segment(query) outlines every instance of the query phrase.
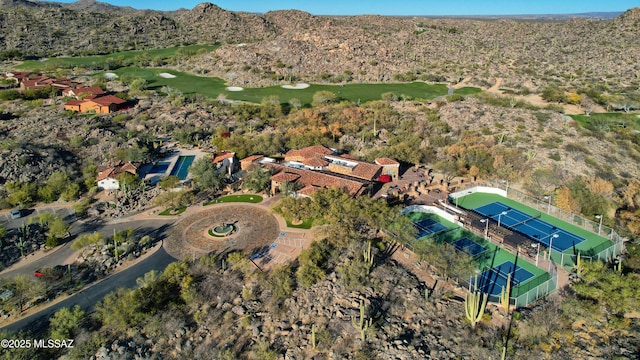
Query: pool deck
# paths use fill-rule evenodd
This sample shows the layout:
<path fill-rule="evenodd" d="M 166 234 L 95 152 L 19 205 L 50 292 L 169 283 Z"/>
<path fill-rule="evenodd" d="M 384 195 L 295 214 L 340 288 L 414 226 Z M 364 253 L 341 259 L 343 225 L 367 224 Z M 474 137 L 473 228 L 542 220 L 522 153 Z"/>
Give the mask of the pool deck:
<path fill-rule="evenodd" d="M 177 163 L 180 156 L 195 156 L 194 162 L 205 156 L 210 153 L 201 150 L 193 149 L 177 149 L 170 155 L 162 159 L 157 160 L 156 162 L 168 162 L 169 164 L 166 170 L 162 173 L 149 173 L 145 174 L 144 179 L 147 182 L 151 184 L 155 184 L 159 182 L 162 178 L 169 176 L 171 172 Z M 192 177 L 188 174 L 185 180 L 188 180 Z"/>

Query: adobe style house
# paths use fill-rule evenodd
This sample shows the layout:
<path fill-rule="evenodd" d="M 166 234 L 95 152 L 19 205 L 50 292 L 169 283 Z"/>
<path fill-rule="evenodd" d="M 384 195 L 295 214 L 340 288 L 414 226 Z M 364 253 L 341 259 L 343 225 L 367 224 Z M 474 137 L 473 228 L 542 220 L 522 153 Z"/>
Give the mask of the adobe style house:
<path fill-rule="evenodd" d="M 116 190 L 120 189 L 120 184 L 118 179 L 118 175 L 127 172 L 133 175 L 138 176 L 138 169 L 140 164 L 136 163 L 128 162 L 120 162 L 114 165 L 104 165 L 99 168 L 99 172 L 96 181 L 100 190 Z"/>
<path fill-rule="evenodd" d="M 230 175 L 237 171 L 238 162 L 235 156 L 235 152 L 230 152 L 224 151 L 215 155 L 212 161 L 217 167 L 217 171 L 226 173 Z"/>
<path fill-rule="evenodd" d="M 57 94 L 58 94 L 63 90 L 77 85 L 78 83 L 68 79 L 62 78 L 50 78 L 46 76 L 39 76 L 35 77 L 30 77 L 20 79 L 19 91 L 25 91 L 30 89 L 35 90 L 39 90 L 47 88 L 55 89 Z"/>
<path fill-rule="evenodd" d="M 312 146 L 302 149 L 288 151 L 285 156 L 282 164 L 268 163 L 265 166 L 271 169 L 274 174 L 271 178 L 271 187 L 273 195 L 282 190 L 282 186 L 286 183 L 292 183 L 300 190 L 296 190 L 296 195 L 303 196 L 308 196 L 322 188 L 341 188 L 352 196 L 358 196 L 370 193 L 383 171 L 383 165 L 360 161 L 346 155 L 338 155 L 332 150 L 323 146 Z M 243 160 L 243 165 L 247 166 L 255 161 Z"/>
<path fill-rule="evenodd" d="M 126 102 L 126 101 L 112 95 L 102 95 L 104 96 L 91 97 L 91 96 L 82 100 L 75 100 L 77 99 L 70 100 L 64 105 L 64 109 L 79 112 L 88 113 L 90 112 L 98 114 L 108 114 L 120 110 Z"/>

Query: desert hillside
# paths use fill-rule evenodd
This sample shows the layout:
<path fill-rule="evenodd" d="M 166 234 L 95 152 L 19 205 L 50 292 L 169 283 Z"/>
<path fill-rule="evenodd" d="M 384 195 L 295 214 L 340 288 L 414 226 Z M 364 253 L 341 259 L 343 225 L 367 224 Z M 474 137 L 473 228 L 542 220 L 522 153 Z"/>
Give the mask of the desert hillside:
<path fill-rule="evenodd" d="M 301 11 L 276 11 L 260 15 L 228 11 L 209 3 L 202 3 L 192 9 L 170 12 L 146 11 L 115 7 L 94 1 L 82 1 L 70 4 L 56 4 L 18 0 L 5 0 L 0 5 L 0 47 L 7 50 L 18 50 L 27 56 L 43 56 L 106 53 L 118 50 L 152 48 L 198 43 L 224 43 L 215 53 L 193 60 L 190 69 L 211 70 L 214 74 L 243 83 L 270 83 L 275 79 L 296 78 L 334 82 L 412 80 L 444 81 L 455 83 L 469 76 L 476 85 L 491 85 L 495 78 L 504 78 L 503 87 L 536 91 L 551 82 L 575 88 L 596 82 L 604 82 L 621 89 L 638 86 L 640 67 L 636 60 L 640 54 L 637 30 L 640 20 L 640 8 L 632 9 L 611 20 L 574 19 L 563 21 L 545 21 L 502 19 L 470 19 L 364 16 L 329 17 L 312 15 Z"/>

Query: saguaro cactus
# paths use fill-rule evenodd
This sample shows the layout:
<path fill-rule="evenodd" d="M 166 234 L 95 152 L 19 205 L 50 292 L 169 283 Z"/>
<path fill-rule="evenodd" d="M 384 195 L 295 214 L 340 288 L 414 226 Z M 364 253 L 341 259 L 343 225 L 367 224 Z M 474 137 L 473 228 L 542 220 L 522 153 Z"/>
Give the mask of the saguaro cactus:
<path fill-rule="evenodd" d="M 364 343 L 367 330 L 372 327 L 372 320 L 371 318 L 367 319 L 365 315 L 365 306 L 363 301 L 361 299 L 360 304 L 360 319 L 358 322 L 355 317 L 353 319 L 352 317 L 352 322 L 355 328 L 360 331 L 362 342 L 363 340 Z"/>
<path fill-rule="evenodd" d="M 509 307 L 509 303 L 511 290 L 511 274 L 509 274 L 507 280 L 506 286 L 502 288 L 500 296 L 500 304 L 508 314 Z"/>
<path fill-rule="evenodd" d="M 574 270 L 576 271 L 576 275 L 579 277 L 581 277 L 583 273 L 584 269 L 584 265 L 583 265 L 581 257 L 581 253 L 578 253 L 576 261 L 576 263 L 574 266 Z"/>
<path fill-rule="evenodd" d="M 373 266 L 374 261 L 374 257 L 371 252 L 371 243 L 369 240 L 367 248 L 364 250 L 363 251 L 363 257 L 364 261 L 369 269 Z"/>
<path fill-rule="evenodd" d="M 487 302 L 488 296 L 478 290 L 477 285 L 477 275 L 475 278 L 473 291 L 466 295 L 465 300 L 465 313 L 466 317 L 470 322 L 474 329 L 483 317 Z"/>
<path fill-rule="evenodd" d="M 315 350 L 317 345 L 316 340 L 316 329 L 315 324 L 313 324 L 311 330 L 311 338 L 313 350 L 314 348 Z"/>

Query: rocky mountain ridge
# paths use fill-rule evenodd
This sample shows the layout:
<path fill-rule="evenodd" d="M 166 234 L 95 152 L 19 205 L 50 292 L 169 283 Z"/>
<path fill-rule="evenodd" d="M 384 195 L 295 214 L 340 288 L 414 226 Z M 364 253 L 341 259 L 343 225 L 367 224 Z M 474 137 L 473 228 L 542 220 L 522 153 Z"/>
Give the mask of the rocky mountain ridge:
<path fill-rule="evenodd" d="M 103 3 L 87 0 L 66 5 L 14 0 L 3 0 L 0 7 L 0 47 L 9 50 L 17 49 L 27 56 L 49 56 L 108 53 L 121 50 L 146 49 L 197 43 L 225 43 L 215 52 L 192 60 L 185 70 L 208 70 L 221 77 L 234 72 L 237 82 L 258 84 L 289 78 L 337 82 L 346 81 L 390 81 L 418 79 L 440 79 L 455 83 L 466 77 L 473 77 L 476 84 L 481 84 L 494 76 L 504 78 L 506 87 L 527 86 L 535 90 L 551 82 L 576 87 L 592 82 L 605 82 L 623 87 L 638 86 L 640 69 L 635 60 L 640 54 L 640 43 L 637 36 L 640 8 L 632 9 L 614 19 L 603 21 L 576 18 L 564 21 L 548 21 L 370 16 L 316 16 L 300 11 L 276 11 L 260 14 L 227 11 L 210 3 L 202 3 L 191 9 L 166 12 L 115 7 Z"/>

